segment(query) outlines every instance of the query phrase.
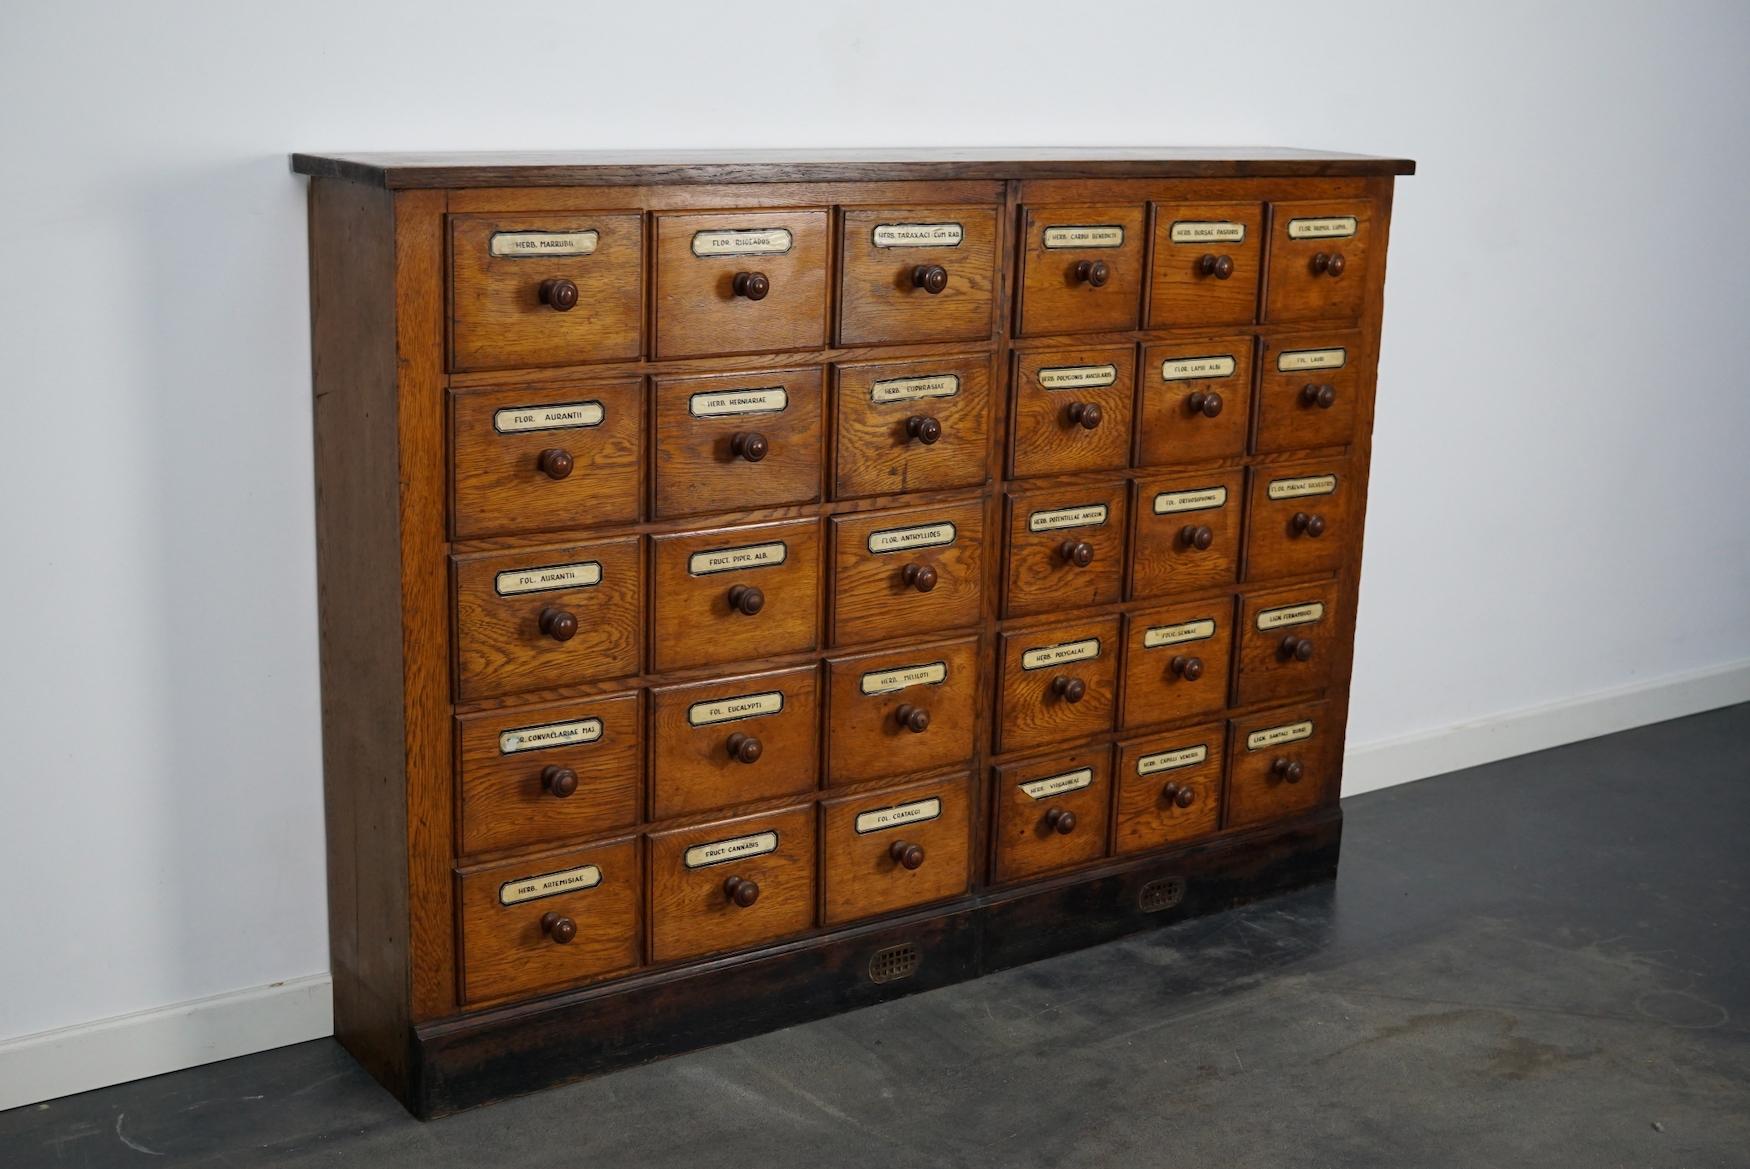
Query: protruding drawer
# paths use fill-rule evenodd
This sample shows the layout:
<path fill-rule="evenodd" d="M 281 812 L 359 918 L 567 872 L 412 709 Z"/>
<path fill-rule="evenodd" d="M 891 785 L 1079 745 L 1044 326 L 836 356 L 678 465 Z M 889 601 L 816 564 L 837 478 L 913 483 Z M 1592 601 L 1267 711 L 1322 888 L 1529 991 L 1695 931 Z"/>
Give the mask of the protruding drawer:
<path fill-rule="evenodd" d="M 575 839 L 636 824 L 642 807 L 641 715 L 637 693 L 619 693 L 560 703 L 497 709 L 456 718 L 460 765 L 460 808 L 461 852 L 468 854 Z"/>
<path fill-rule="evenodd" d="M 843 213 L 839 344 L 846 346 L 886 343 L 988 340 L 993 329 L 997 214 L 996 207 L 959 205 L 940 207 L 847 208 Z"/>
<path fill-rule="evenodd" d="M 638 358 L 642 349 L 642 216 L 636 212 L 582 212 L 574 214 L 498 215 L 451 215 L 451 365 L 461 371 L 577 364 Z"/>
<path fill-rule="evenodd" d="M 630 970 L 639 964 L 642 905 L 641 868 L 637 840 L 628 838 L 466 870 L 458 874 L 462 936 L 462 998 L 469 1003 L 481 1003 L 596 979 Z"/>
<path fill-rule="evenodd" d="M 652 817 L 658 819 L 814 790 L 818 779 L 818 668 L 807 667 L 652 689 Z"/>
<path fill-rule="evenodd" d="M 831 800 L 823 804 L 825 924 L 835 925 L 965 894 L 969 884 L 970 776 L 960 776 Z"/>
<path fill-rule="evenodd" d="M 821 348 L 826 340 L 827 212 L 818 210 L 742 211 L 700 214 L 662 213 L 655 215 L 655 351 L 660 358 Z"/>
<path fill-rule="evenodd" d="M 643 611 L 642 569 L 639 537 L 629 536 L 572 545 L 452 557 L 456 593 L 458 692 L 463 701 L 639 673 Z"/>
<path fill-rule="evenodd" d="M 1138 326 L 1144 270 L 1144 206 L 1110 205 L 1035 205 L 1026 209 L 1023 228 L 1023 266 L 1019 334 L 1030 336 L 1132 330 Z"/>
<path fill-rule="evenodd" d="M 1133 599 L 1161 598 L 1229 585 L 1237 578 L 1243 505 L 1243 471 L 1180 473 L 1137 480 L 1130 593 Z"/>
<path fill-rule="evenodd" d="M 1121 727 L 1131 729 L 1219 712 L 1226 704 L 1233 640 L 1233 600 L 1225 595 L 1205 601 L 1184 602 L 1130 613 L 1125 616 L 1124 700 Z"/>
<path fill-rule="evenodd" d="M 1015 355 L 1012 476 L 1029 477 L 1080 471 L 1119 470 L 1129 464 L 1135 364 L 1132 346 L 1026 352 Z"/>
<path fill-rule="evenodd" d="M 1110 749 L 1102 747 L 996 768 L 996 881 L 1005 882 L 1027 878 L 1099 859 L 1106 855 L 1110 796 Z"/>
<path fill-rule="evenodd" d="M 1278 577 L 1336 571 L 1342 565 L 1350 539 L 1351 487 L 1348 464 L 1342 461 L 1311 461 L 1255 467 L 1251 472 L 1247 524 L 1247 552 L 1244 574 L 1248 582 Z"/>
<path fill-rule="evenodd" d="M 817 647 L 820 618 L 819 526 L 813 519 L 654 536 L 654 601 L 653 670 L 662 671 L 809 651 Z"/>
<path fill-rule="evenodd" d="M 1354 441 L 1362 379 L 1370 363 L 1361 333 L 1352 329 L 1314 333 L 1270 334 L 1263 339 L 1253 451 L 1265 453 L 1344 446 Z"/>
<path fill-rule="evenodd" d="M 837 405 L 835 498 L 844 498 L 980 486 L 987 482 L 990 367 L 989 355 L 977 354 L 905 361 L 851 364 L 836 367 Z"/>
<path fill-rule="evenodd" d="M 1340 769 L 1343 729 L 1331 722 L 1329 704 L 1321 702 L 1269 711 L 1230 723 L 1226 826 L 1232 830 L 1306 812 L 1323 802 Z"/>
<path fill-rule="evenodd" d="M 816 367 L 747 373 L 656 379 L 655 515 L 670 517 L 816 501 L 820 498 L 822 372 Z"/>
<path fill-rule="evenodd" d="M 1147 346 L 1144 351 L 1138 421 L 1138 465 L 1160 466 L 1234 457 L 1245 453 L 1251 417 L 1253 340 L 1249 337 L 1221 337 Z"/>
<path fill-rule="evenodd" d="M 1119 600 L 1123 584 L 1124 527 L 1127 486 L 1121 482 L 1009 494 L 1009 541 L 1004 615 L 1014 617 L 1110 603 Z"/>
<path fill-rule="evenodd" d="M 1269 323 L 1316 320 L 1355 320 L 1364 307 L 1368 278 L 1374 205 L 1369 199 L 1274 203 L 1270 210 L 1271 234 L 1264 318 Z"/>
<path fill-rule="evenodd" d="M 454 460 L 454 534 L 456 539 L 635 522 L 639 519 L 643 413 L 639 380 L 634 379 L 595 386 L 540 386 L 453 395 L 451 413 Z"/>
<path fill-rule="evenodd" d="M 1126 742 L 1119 745 L 1115 832 L 1116 852 L 1125 854 L 1177 845 L 1215 833 L 1220 824 L 1225 728 L 1223 723 L 1211 723 Z"/>
<path fill-rule="evenodd" d="M 1117 617 L 1052 625 L 1002 635 L 1002 670 L 996 750 L 1003 753 L 1044 746 L 1110 731 L 1113 724 L 1119 642 Z"/>
<path fill-rule="evenodd" d="M 1243 598 L 1239 639 L 1239 664 L 1236 686 L 1236 704 L 1245 705 L 1289 698 L 1322 690 L 1330 685 L 1338 648 L 1336 643 L 1339 626 L 1339 591 L 1336 581 L 1249 594 Z"/>
<path fill-rule="evenodd" d="M 1250 324 L 1255 320 L 1263 249 L 1263 205 L 1251 203 L 1156 204 L 1149 328 L 1192 326 Z"/>
<path fill-rule="evenodd" d="M 814 922 L 816 860 L 814 807 L 805 806 L 653 834 L 649 837 L 650 929 L 651 961 L 662 962 L 746 948 L 810 929 Z"/>
<path fill-rule="evenodd" d="M 982 609 L 982 586 L 985 573 L 982 500 L 901 511 L 868 512 L 834 517 L 831 521 L 835 568 L 831 642 L 837 646 L 897 637 L 931 637 L 978 624 Z"/>
<path fill-rule="evenodd" d="M 949 767 L 966 761 L 973 755 L 978 685 L 978 639 L 969 638 L 890 651 L 829 659 L 828 783 L 843 784 Z"/>

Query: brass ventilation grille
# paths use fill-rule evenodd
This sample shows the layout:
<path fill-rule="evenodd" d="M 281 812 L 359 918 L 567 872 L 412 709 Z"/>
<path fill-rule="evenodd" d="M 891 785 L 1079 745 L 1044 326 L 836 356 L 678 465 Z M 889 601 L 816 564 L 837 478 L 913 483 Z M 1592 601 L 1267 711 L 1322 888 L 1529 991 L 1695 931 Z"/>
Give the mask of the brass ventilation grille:
<path fill-rule="evenodd" d="M 915 973 L 921 963 L 922 956 L 918 946 L 911 942 L 878 950 L 869 960 L 868 973 L 872 983 L 883 983 L 904 979 Z"/>
<path fill-rule="evenodd" d="M 1153 880 L 1143 885 L 1138 894 L 1138 906 L 1143 912 L 1152 913 L 1172 908 L 1182 903 L 1186 890 L 1186 880 L 1180 877 L 1168 877 Z"/>

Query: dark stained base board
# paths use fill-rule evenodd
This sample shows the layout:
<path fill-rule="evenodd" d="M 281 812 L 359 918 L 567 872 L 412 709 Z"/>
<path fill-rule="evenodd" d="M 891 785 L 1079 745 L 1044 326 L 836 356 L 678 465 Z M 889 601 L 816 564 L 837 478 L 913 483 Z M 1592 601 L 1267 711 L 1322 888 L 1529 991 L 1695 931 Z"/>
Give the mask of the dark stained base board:
<path fill-rule="evenodd" d="M 1016 890 L 985 893 L 968 902 L 705 963 L 416 1028 L 411 1041 L 411 1092 L 396 1095 L 420 1118 L 436 1117 L 521 1094 L 928 990 L 1336 877 L 1342 814 L 1333 807 L 1278 827 L 1112 864 Z"/>

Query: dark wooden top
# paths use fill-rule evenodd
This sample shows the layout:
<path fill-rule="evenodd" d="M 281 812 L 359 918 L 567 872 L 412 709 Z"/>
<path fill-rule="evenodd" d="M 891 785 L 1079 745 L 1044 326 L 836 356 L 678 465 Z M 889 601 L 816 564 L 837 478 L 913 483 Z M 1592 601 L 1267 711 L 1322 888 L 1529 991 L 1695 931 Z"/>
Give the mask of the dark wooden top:
<path fill-rule="evenodd" d="M 1268 147 L 1157 147 L 1153 148 L 991 148 L 685 151 L 643 151 L 293 154 L 292 170 L 306 175 L 341 178 L 393 189 L 689 183 L 815 182 L 882 180 L 1101 178 L 1343 177 L 1414 174 L 1412 160 L 1343 153 Z"/>

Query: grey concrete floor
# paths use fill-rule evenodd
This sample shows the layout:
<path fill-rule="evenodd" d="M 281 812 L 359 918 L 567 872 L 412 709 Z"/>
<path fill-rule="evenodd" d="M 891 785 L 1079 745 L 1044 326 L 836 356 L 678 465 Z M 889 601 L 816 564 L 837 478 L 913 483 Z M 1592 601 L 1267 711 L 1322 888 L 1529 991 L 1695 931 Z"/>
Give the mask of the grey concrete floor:
<path fill-rule="evenodd" d="M 1750 706 L 1738 706 L 1346 800 L 1344 855 L 1338 883 L 961 985 L 425 1124 L 413 1121 L 330 1041 L 319 1041 L 0 1114 L 0 1167 L 72 1166 L 675 1167 L 706 1169 L 867 1166 L 1383 1166 L 1750 1166 Z"/>

